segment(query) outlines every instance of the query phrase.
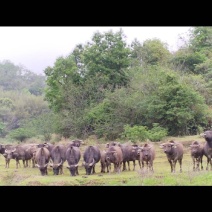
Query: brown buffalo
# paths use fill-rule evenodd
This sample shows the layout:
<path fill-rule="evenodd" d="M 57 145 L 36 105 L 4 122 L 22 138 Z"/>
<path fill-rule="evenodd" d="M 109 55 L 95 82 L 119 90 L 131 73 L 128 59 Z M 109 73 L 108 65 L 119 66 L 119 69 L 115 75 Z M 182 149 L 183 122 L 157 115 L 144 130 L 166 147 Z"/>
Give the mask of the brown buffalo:
<path fill-rule="evenodd" d="M 196 170 L 200 170 L 199 166 L 201 163 L 201 170 L 203 170 L 202 160 L 204 153 L 204 147 L 202 143 L 201 145 L 201 143 L 197 141 L 193 141 L 191 145 L 190 146 L 190 150 L 191 156 L 193 163 L 193 168 L 194 172 Z"/>
<path fill-rule="evenodd" d="M 132 145 L 125 143 L 126 144 L 122 144 L 119 142 L 111 141 L 111 142 L 106 144 L 106 148 L 108 148 L 112 146 L 119 146 L 121 148 L 123 156 L 123 158 L 122 165 L 123 163 L 122 171 L 128 170 L 127 169 L 126 164 L 128 165 L 128 169 L 130 172 L 130 161 L 134 162 L 133 163 L 133 170 L 135 170 L 135 165 L 136 165 L 135 161 L 138 160 L 139 166 L 141 167 L 139 154 L 139 150 L 137 145 Z"/>
<path fill-rule="evenodd" d="M 148 144 L 144 144 L 141 148 L 140 146 L 140 161 L 142 165 L 142 170 L 144 167 L 144 163 L 146 163 L 147 169 L 148 170 L 152 171 L 153 173 L 154 171 L 153 166 L 153 162 L 155 158 L 155 149 L 153 145 Z"/>
<path fill-rule="evenodd" d="M 166 154 L 168 161 L 170 164 L 171 168 L 171 172 L 175 172 L 176 163 L 178 160 L 180 167 L 180 172 L 182 172 L 182 161 L 184 152 L 184 148 L 182 144 L 178 142 L 172 140 L 166 143 L 161 144 L 160 147 L 161 148 L 163 149 L 165 154 Z"/>
<path fill-rule="evenodd" d="M 120 173 L 121 171 L 121 165 L 123 161 L 123 154 L 121 148 L 118 146 L 110 146 L 106 153 L 106 160 L 109 165 L 109 173 L 111 173 L 111 163 L 115 164 L 114 165 L 114 172 Z"/>
<path fill-rule="evenodd" d="M 17 169 L 19 165 L 20 167 L 20 162 L 18 161 L 22 159 L 24 168 L 29 166 L 28 162 L 32 159 L 33 155 L 33 154 L 30 153 L 29 149 L 36 146 L 38 144 L 19 144 L 15 146 L 14 145 L 12 149 L 10 146 L 10 149 L 5 149 L 5 153 L 4 155 L 7 160 L 7 163 L 9 163 L 10 159 L 15 159 L 16 161 L 16 167 Z"/>
<path fill-rule="evenodd" d="M 0 152 L 5 158 L 5 168 L 9 168 L 10 159 L 6 156 L 9 154 L 5 153 L 6 148 L 7 150 L 11 150 L 12 149 L 13 150 L 15 146 L 15 145 L 8 144 L 4 145 L 0 144 Z"/>
<path fill-rule="evenodd" d="M 212 171 L 212 131 L 208 130 L 206 131 L 202 134 L 205 139 L 206 143 L 205 143 L 203 148 L 204 152 L 204 154 L 207 158 L 207 163 L 206 170 L 208 170 L 208 166 L 210 162 L 210 167 Z"/>
<path fill-rule="evenodd" d="M 109 171 L 109 165 L 110 165 L 106 159 L 106 150 L 102 150 L 101 153 L 101 157 L 100 161 L 101 167 L 101 173 L 105 173 L 106 172 L 105 170 L 106 168 L 108 173 Z"/>

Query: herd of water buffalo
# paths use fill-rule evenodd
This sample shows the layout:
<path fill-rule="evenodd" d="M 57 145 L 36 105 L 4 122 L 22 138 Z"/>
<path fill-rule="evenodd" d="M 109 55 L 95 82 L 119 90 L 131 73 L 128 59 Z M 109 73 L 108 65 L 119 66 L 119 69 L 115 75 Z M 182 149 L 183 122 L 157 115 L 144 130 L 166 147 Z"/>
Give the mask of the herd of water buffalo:
<path fill-rule="evenodd" d="M 141 170 L 146 165 L 147 170 L 154 172 L 153 165 L 155 157 L 155 148 L 153 144 L 146 143 L 142 146 L 126 144 L 122 144 L 114 141 L 107 143 L 104 150 L 102 150 L 96 145 L 86 146 L 82 155 L 80 147 L 84 142 L 81 140 L 76 139 L 66 144 L 55 144 L 47 143 L 39 144 L 31 143 L 33 144 L 4 145 L 0 145 L 0 152 L 5 158 L 5 168 L 9 168 L 10 159 L 16 159 L 16 169 L 20 164 L 19 160 L 22 160 L 24 167 L 28 167 L 32 162 L 32 167 L 38 167 L 40 171 L 41 175 L 48 175 L 47 168 L 48 166 L 52 167 L 54 175 L 63 174 L 63 165 L 66 160 L 69 171 L 71 176 L 79 175 L 78 168 L 81 155 L 83 156 L 83 160 L 82 164 L 85 169 L 86 175 L 95 174 L 95 166 L 99 161 L 101 165 L 101 173 L 111 172 L 111 164 L 114 164 L 114 172 L 119 173 L 127 169 L 126 164 L 128 165 L 128 170 L 130 170 L 130 161 L 133 161 L 133 170 L 135 170 L 135 163 L 137 160 Z M 206 142 L 202 143 L 195 141 L 190 145 L 190 151 L 193 163 L 193 170 L 203 169 L 202 162 L 203 155 L 205 155 L 207 159 L 207 163 L 206 170 L 208 170 L 208 165 L 210 164 L 212 170 L 212 131 L 208 130 L 202 134 Z M 166 155 L 171 168 L 171 172 L 175 172 L 176 163 L 179 162 L 180 166 L 180 170 L 182 173 L 182 161 L 184 152 L 184 148 L 183 144 L 172 140 L 168 142 L 160 144 L 161 147 Z"/>

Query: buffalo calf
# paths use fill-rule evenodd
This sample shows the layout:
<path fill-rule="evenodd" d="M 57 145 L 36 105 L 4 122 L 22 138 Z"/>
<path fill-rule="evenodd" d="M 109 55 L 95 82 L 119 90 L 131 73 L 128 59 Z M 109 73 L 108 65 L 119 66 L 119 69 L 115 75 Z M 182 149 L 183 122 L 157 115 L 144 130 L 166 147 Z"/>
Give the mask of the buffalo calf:
<path fill-rule="evenodd" d="M 197 141 L 193 141 L 191 145 L 190 146 L 190 150 L 191 156 L 193 163 L 193 168 L 194 172 L 196 170 L 200 170 L 199 166 L 201 163 L 201 170 L 203 170 L 202 160 L 204 153 L 204 149 L 202 144 Z"/>

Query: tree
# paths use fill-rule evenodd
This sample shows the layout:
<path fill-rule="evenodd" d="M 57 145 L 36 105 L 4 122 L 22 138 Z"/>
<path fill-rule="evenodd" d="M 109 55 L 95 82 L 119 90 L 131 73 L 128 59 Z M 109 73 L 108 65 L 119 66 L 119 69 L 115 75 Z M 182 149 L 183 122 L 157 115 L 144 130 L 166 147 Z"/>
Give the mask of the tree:
<path fill-rule="evenodd" d="M 127 69 L 130 63 L 130 50 L 127 46 L 126 41 L 124 41 L 125 36 L 120 28 L 120 31 L 114 33 L 111 31 L 102 34 L 98 32 L 94 34 L 93 39 L 92 37 L 92 42 L 88 42 L 83 53 L 84 62 L 87 68 L 85 74 L 85 78 L 94 77 L 98 79 L 100 78 L 102 82 L 104 88 L 112 87 L 113 91 L 117 87 L 123 86 L 127 85 L 129 80 L 127 76 Z"/>
<path fill-rule="evenodd" d="M 8 60 L 6 60 L 1 63 L 0 64 L 0 87 L 4 90 L 8 90 L 6 91 L 12 90 L 21 91 L 26 90 L 35 95 L 41 95 L 43 94 L 43 90 L 45 86 L 45 77 L 41 75 L 38 75 L 26 69 L 22 66 L 17 66 Z"/>
<path fill-rule="evenodd" d="M 33 118 L 29 121 L 30 120 L 26 120 L 26 121 L 22 126 L 23 129 L 28 132 L 34 132 L 31 134 L 36 135 L 41 135 L 43 136 L 45 141 L 49 141 L 51 139 L 52 135 L 52 134 L 57 132 L 57 128 L 59 127 L 59 123 L 57 115 L 56 115 L 51 111 L 50 111 L 41 114 L 35 118 Z"/>
<path fill-rule="evenodd" d="M 21 142 L 22 142 L 27 139 L 33 137 L 35 134 L 34 133 L 27 130 L 23 128 L 18 128 L 18 129 L 11 131 L 9 135 L 12 139 L 19 140 Z"/>
<path fill-rule="evenodd" d="M 190 85 L 179 83 L 179 82 L 175 74 L 165 73 L 164 80 L 155 92 L 151 95 L 146 103 L 147 110 L 146 117 L 148 121 L 152 119 L 163 127 L 167 128 L 169 135 L 185 135 L 190 134 L 190 129 L 193 127 L 197 127 L 202 124 L 206 124 L 206 114 L 207 106 L 204 101 L 204 98 L 197 92 L 192 89 Z"/>
<path fill-rule="evenodd" d="M 211 52 L 212 42 L 212 27 L 193 27 L 192 29 L 191 27 L 190 34 L 189 45 L 191 49 L 195 52 L 199 52 L 204 51 L 206 53 L 207 51 Z"/>
<path fill-rule="evenodd" d="M 142 65 L 165 65 L 169 59 L 171 55 L 167 47 L 167 44 L 162 42 L 158 39 L 148 39 L 144 41 L 142 45 L 136 40 L 132 42 L 132 57 L 136 58 L 139 60 L 137 61 L 142 61 Z"/>

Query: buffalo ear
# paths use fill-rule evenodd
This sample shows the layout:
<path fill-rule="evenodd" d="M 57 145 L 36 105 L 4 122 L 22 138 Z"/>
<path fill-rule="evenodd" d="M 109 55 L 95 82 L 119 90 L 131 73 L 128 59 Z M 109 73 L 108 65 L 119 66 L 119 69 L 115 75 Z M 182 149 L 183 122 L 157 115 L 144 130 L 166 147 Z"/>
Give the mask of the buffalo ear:
<path fill-rule="evenodd" d="M 160 148 L 164 148 L 164 144 L 160 144 L 162 145 L 159 145 Z"/>
<path fill-rule="evenodd" d="M 113 155 L 117 155 L 117 152 L 113 152 Z"/>

